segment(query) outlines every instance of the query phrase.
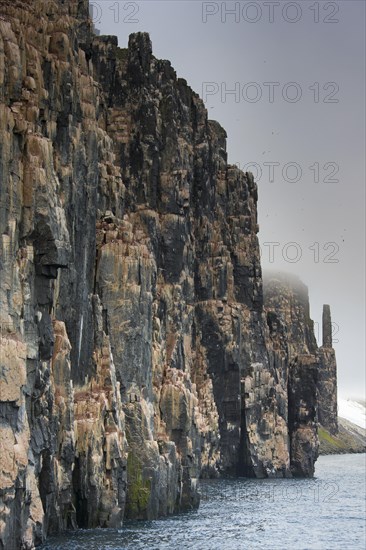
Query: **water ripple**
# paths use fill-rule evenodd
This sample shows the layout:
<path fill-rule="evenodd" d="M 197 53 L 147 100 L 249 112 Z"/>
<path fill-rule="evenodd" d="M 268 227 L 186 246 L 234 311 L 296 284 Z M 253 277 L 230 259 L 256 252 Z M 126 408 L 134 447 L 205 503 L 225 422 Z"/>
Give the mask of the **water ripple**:
<path fill-rule="evenodd" d="M 100 529 L 71 532 L 49 540 L 41 549 L 46 550 L 184 550 L 188 549 L 207 550 L 363 550 L 366 546 L 365 517 L 366 495 L 365 478 L 365 455 L 341 455 L 337 456 L 320 457 L 317 463 L 315 479 L 269 480 L 206 480 L 202 482 L 202 500 L 199 510 L 158 520 L 142 522 L 127 522 L 122 529 Z"/>

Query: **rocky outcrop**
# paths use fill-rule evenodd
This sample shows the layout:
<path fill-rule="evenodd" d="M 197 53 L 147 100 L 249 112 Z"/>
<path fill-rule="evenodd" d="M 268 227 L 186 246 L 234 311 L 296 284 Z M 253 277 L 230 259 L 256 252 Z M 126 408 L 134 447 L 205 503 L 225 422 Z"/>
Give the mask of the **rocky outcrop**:
<path fill-rule="evenodd" d="M 132 34 L 127 49 L 119 49 L 115 37 L 94 36 L 86 0 L 0 1 L 0 192 L 1 275 L 0 306 L 1 339 L 0 402 L 1 455 L 0 470 L 0 548 L 31 548 L 47 535 L 71 527 L 119 527 L 124 518 L 151 518 L 199 506 L 198 478 L 226 474 L 257 476 L 312 475 L 317 454 L 316 413 L 316 386 L 320 360 L 309 315 L 308 294 L 277 282 L 268 290 L 264 308 L 257 224 L 257 188 L 252 176 L 226 164 L 226 133 L 216 121 L 209 121 L 202 101 L 174 71 L 169 62 L 155 59 L 148 34 Z"/>

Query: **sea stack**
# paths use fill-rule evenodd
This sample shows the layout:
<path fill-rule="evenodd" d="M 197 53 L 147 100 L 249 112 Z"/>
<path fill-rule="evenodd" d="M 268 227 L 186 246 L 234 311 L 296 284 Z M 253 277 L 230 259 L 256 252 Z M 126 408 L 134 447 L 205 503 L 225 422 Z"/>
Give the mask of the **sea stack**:
<path fill-rule="evenodd" d="M 337 368 L 335 352 L 332 346 L 332 331 L 333 327 L 331 319 L 330 305 L 323 305 L 323 312 L 322 322 L 323 332 L 323 345 L 319 348 L 320 358 L 318 388 L 318 415 L 319 423 L 332 434 L 336 434 L 338 430 L 337 405 Z"/>

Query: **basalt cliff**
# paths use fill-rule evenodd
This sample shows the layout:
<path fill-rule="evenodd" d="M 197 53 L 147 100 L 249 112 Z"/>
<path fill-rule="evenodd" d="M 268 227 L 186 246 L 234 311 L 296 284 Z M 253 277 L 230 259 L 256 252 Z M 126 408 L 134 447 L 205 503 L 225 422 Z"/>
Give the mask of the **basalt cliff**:
<path fill-rule="evenodd" d="M 312 476 L 318 451 L 317 423 L 319 414 L 335 429 L 335 362 L 327 321 L 323 348 L 317 346 L 310 317 L 307 290 L 302 283 L 274 277 L 263 287 L 257 231 L 257 188 L 252 175 L 227 164 L 225 130 L 208 117 L 203 102 L 175 72 L 168 61 L 155 59 L 148 34 L 132 34 L 127 49 L 118 48 L 116 37 L 94 35 L 87 0 L 0 1 L 0 360 L 0 549 L 32 548 L 63 528 L 120 527 L 124 518 L 155 518 L 199 505 L 199 478 L 232 475 L 264 477 Z M 323 397 L 318 407 L 318 387 Z"/>

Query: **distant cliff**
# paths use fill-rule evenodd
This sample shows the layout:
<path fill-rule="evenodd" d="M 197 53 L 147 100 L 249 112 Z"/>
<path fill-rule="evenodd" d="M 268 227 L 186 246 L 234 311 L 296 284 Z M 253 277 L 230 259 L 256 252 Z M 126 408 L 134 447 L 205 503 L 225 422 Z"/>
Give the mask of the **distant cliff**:
<path fill-rule="evenodd" d="M 0 374 L 1 457 L 0 468 L 0 548 L 31 548 L 48 534 L 72 527 L 120 526 L 124 518 L 151 518 L 199 506 L 198 478 L 228 474 L 264 477 L 312 476 L 318 449 L 317 424 L 317 388 L 320 364 L 325 368 L 321 382 L 332 399 L 335 360 L 326 341 L 323 352 L 316 346 L 305 285 L 270 281 L 264 299 L 257 231 L 257 188 L 252 175 L 227 164 L 226 133 L 217 122 L 209 121 L 203 102 L 174 71 L 169 62 L 155 59 L 147 33 L 131 34 L 128 49 L 119 49 L 115 37 L 94 36 L 86 0 L 0 1 L 0 233 L 1 237 L 0 278 L 1 367 Z M 332 423 L 332 408 L 325 403 L 322 409 Z"/>
<path fill-rule="evenodd" d="M 314 333 L 313 322 L 310 317 L 308 292 L 307 288 L 297 277 L 286 274 L 268 274 L 264 281 L 264 299 L 268 322 L 274 349 L 279 350 L 284 360 L 285 367 L 282 372 L 282 377 L 291 381 L 297 389 L 297 393 L 293 393 L 289 385 L 289 426 L 293 422 L 299 422 L 302 416 L 303 429 L 311 429 L 312 424 L 315 420 L 321 425 L 319 430 L 320 442 L 320 452 L 324 454 L 329 447 L 328 440 L 343 436 L 338 430 L 337 403 L 337 370 L 335 352 L 332 346 L 332 325 L 329 305 L 323 305 L 322 332 L 323 345 L 318 347 Z M 308 406 L 301 408 L 301 416 L 296 419 L 291 413 L 291 394 L 294 404 L 302 402 Z M 351 438 L 348 442 L 339 452 L 345 452 L 346 447 L 352 452 Z M 300 362 L 302 366 L 300 379 L 296 372 L 296 367 Z M 310 455 L 301 452 L 301 460 L 305 459 Z M 337 450 L 336 444 L 332 452 Z M 293 461 L 295 455 L 293 449 Z"/>

